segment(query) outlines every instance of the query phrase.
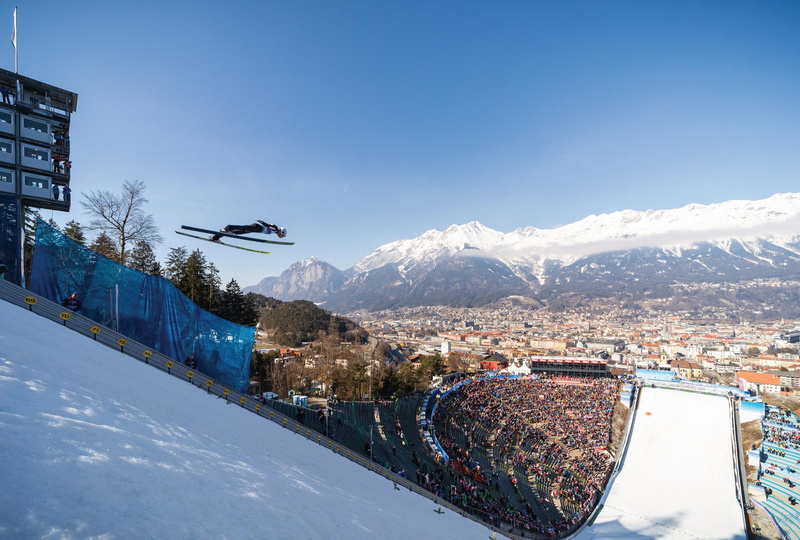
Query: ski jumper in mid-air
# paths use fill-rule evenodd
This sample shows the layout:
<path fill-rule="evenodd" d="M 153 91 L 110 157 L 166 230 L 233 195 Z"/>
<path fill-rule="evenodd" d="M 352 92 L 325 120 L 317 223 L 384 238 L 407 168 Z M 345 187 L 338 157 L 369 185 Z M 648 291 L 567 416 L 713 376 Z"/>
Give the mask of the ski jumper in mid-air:
<path fill-rule="evenodd" d="M 256 222 L 248 225 L 228 225 L 221 230 L 221 232 L 238 235 L 252 233 L 275 234 L 280 238 L 284 238 L 287 234 L 286 229 L 272 224 L 269 224 L 261 220 L 256 220 Z M 215 242 L 220 242 L 221 235 L 214 234 L 208 239 Z"/>

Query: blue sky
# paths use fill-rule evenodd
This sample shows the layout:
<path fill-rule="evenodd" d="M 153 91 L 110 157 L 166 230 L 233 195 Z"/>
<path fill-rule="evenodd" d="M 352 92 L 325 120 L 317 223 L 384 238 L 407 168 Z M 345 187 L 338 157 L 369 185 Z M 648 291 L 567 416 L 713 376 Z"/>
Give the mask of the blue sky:
<path fill-rule="evenodd" d="M 660 209 L 737 199 L 761 199 L 780 192 L 798 191 L 800 176 L 800 5 L 795 2 L 223 2 L 141 2 L 19 3 L 18 19 L 19 73 L 79 93 L 78 109 L 71 127 L 74 200 L 95 189 L 119 190 L 125 178 L 145 181 L 152 212 L 166 241 L 157 249 L 161 260 L 170 247 L 200 248 L 219 269 L 224 283 L 234 277 L 243 287 L 280 273 L 294 262 L 315 255 L 344 270 L 382 244 L 474 220 L 505 233 L 524 226 L 550 228 L 601 213 L 625 209 Z M 284 226 L 297 245 L 260 256 L 185 238 L 171 232 L 183 224 L 216 228 L 259 218 Z M 71 213 L 51 213 L 58 223 L 89 220 L 75 201 Z M 0 66 L 14 70 L 13 48 L 8 41 Z M 13 4 L 6 4 L 7 36 L 11 35 Z"/>

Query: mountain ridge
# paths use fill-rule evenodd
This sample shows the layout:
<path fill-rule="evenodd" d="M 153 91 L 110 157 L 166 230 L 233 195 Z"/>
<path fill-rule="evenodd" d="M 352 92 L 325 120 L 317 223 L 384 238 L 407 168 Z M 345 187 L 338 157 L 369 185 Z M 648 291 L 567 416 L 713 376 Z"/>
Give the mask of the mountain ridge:
<path fill-rule="evenodd" d="M 294 264 L 276 278 L 266 278 L 257 285 L 243 289 L 286 300 L 307 299 L 337 311 L 438 304 L 465 307 L 487 304 L 508 294 L 529 296 L 545 303 L 565 294 L 574 295 L 576 282 L 581 284 L 581 298 L 606 297 L 609 289 L 630 298 L 647 283 L 654 288 L 689 283 L 736 281 L 748 279 L 794 279 L 800 277 L 800 193 L 783 193 L 758 201 L 736 200 L 706 205 L 693 203 L 677 209 L 636 211 L 626 210 L 596 215 L 549 230 L 526 226 L 504 234 L 475 221 L 441 230 L 432 229 L 415 238 L 400 240 L 381 245 L 350 269 L 344 272 L 315 257 Z"/>

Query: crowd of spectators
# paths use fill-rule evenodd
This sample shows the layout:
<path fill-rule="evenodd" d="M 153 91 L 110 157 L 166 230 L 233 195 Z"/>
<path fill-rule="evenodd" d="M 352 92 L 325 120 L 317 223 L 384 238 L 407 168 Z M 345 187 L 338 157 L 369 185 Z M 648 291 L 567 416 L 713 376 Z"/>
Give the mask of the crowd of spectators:
<path fill-rule="evenodd" d="M 767 407 L 762 422 L 762 437 L 765 442 L 771 443 L 782 448 L 790 448 L 794 450 L 800 450 L 800 430 L 798 425 L 794 419 L 795 415 L 788 416 L 778 408 Z"/>
<path fill-rule="evenodd" d="M 547 534 L 556 534 L 573 529 L 585 519 L 596 505 L 610 475 L 613 462 L 608 451 L 614 403 L 618 400 L 620 381 L 613 379 L 533 376 L 519 379 L 499 378 L 477 380 L 461 385 L 440 400 L 433 420 L 438 441 L 450 458 L 452 468 L 462 474 L 461 498 L 464 504 L 479 508 L 496 519 L 522 529 Z M 514 473 L 546 489 L 547 501 L 560 509 L 560 518 L 543 522 L 527 504 L 511 504 L 481 488 L 491 481 L 471 454 L 476 448 L 491 456 L 492 467 L 509 471 L 516 489 Z"/>

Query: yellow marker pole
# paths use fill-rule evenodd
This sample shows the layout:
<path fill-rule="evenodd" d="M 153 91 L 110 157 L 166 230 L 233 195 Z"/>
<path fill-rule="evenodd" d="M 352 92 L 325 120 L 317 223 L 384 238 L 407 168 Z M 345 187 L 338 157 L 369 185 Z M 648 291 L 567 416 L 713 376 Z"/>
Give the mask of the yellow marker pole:
<path fill-rule="evenodd" d="M 90 331 L 93 335 L 94 342 L 95 341 L 97 340 L 97 335 L 101 330 L 102 329 L 98 326 L 93 326 L 90 329 Z"/>
<path fill-rule="evenodd" d="M 230 390 L 226 388 L 226 389 L 223 390 L 223 393 L 225 397 L 226 401 L 227 404 L 228 402 L 228 396 L 230 392 Z"/>
<path fill-rule="evenodd" d="M 24 302 L 29 305 L 29 311 L 33 311 L 32 310 L 33 305 L 35 305 L 37 301 L 35 297 L 29 296 L 24 297 Z"/>
<path fill-rule="evenodd" d="M 213 385 L 213 381 L 209 380 L 205 383 L 206 385 L 208 390 L 208 394 L 210 394 L 210 389 Z"/>
<path fill-rule="evenodd" d="M 150 358 L 152 354 L 151 351 L 147 350 L 143 352 L 143 355 L 145 359 L 146 364 L 149 364 L 149 358 Z"/>
<path fill-rule="evenodd" d="M 63 321 L 63 325 L 66 326 L 66 322 L 71 318 L 71 314 L 67 312 L 61 312 L 59 316 L 62 320 Z"/>
<path fill-rule="evenodd" d="M 240 398 L 241 407 L 244 408 L 244 404 L 246 403 L 246 396 L 245 398 L 244 396 Z"/>
<path fill-rule="evenodd" d="M 165 364 L 168 370 L 168 374 L 171 374 L 171 369 L 173 366 L 174 365 L 172 361 L 167 361 Z"/>
<path fill-rule="evenodd" d="M 191 385 L 192 383 L 193 385 L 192 381 L 193 375 L 194 377 L 194 372 L 190 370 L 186 372 L 186 375 Z"/>

